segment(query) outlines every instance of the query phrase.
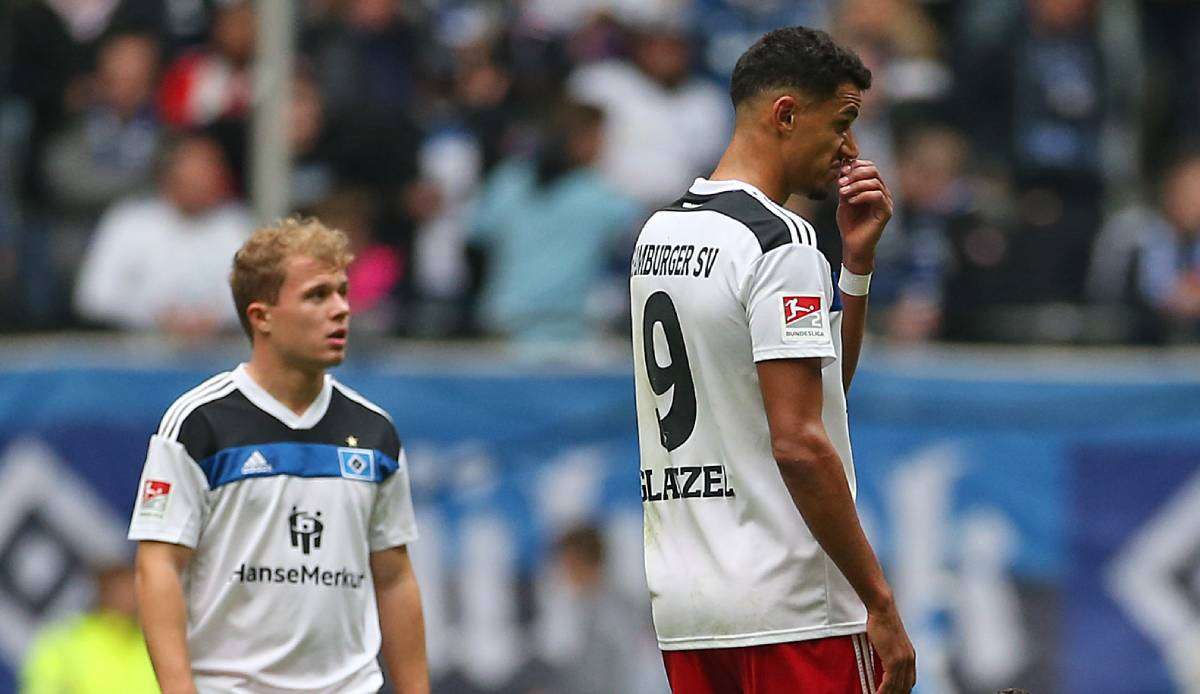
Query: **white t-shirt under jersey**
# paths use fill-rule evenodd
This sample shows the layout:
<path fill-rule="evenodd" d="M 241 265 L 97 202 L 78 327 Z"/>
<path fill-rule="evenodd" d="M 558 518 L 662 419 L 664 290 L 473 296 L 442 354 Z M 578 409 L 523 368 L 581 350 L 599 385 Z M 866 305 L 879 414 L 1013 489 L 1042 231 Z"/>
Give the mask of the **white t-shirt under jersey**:
<path fill-rule="evenodd" d="M 829 263 L 818 250 L 812 225 L 777 205 L 751 185 L 742 182 L 697 180 L 683 199 L 651 216 L 641 231 L 630 267 L 636 395 L 641 460 L 646 568 L 659 644 L 665 650 L 747 646 L 821 638 L 865 631 L 866 610 L 849 584 L 813 537 L 787 491 L 775 461 L 755 363 L 772 359 L 814 357 L 823 360 L 823 424 L 842 461 L 852 494 L 856 489 L 841 374 L 840 299 L 834 288 Z"/>

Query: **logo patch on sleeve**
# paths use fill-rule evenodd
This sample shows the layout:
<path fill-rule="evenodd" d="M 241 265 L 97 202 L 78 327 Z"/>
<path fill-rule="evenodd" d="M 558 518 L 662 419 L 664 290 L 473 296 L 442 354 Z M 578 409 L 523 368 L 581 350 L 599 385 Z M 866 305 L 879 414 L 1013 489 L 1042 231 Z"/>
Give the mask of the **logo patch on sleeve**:
<path fill-rule="evenodd" d="M 141 497 L 141 503 L 138 514 L 145 517 L 163 517 L 170 497 L 171 483 L 159 480 L 147 479 L 144 484 Z"/>
<path fill-rule="evenodd" d="M 822 310 L 822 296 L 781 295 L 781 300 L 783 343 L 822 343 L 829 339 L 826 319 Z"/>

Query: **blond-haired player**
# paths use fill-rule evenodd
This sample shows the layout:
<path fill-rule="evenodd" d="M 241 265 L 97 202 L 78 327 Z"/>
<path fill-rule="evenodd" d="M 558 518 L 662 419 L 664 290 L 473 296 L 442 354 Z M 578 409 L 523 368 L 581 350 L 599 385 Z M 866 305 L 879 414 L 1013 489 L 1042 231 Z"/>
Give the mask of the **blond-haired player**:
<path fill-rule="evenodd" d="M 136 566 L 139 610 L 151 658 L 163 692 L 375 692 L 384 681 L 376 660 L 380 653 L 398 692 L 429 692 L 420 597 L 405 545 L 417 538 L 405 454 L 388 414 L 326 373 L 345 358 L 349 321 L 346 268 L 351 260 L 345 235 L 312 219 L 290 218 L 256 231 L 235 255 L 230 281 L 237 312 L 253 347 L 249 361 L 213 377 L 181 396 L 167 411 L 151 440 L 129 533 L 139 544 Z"/>

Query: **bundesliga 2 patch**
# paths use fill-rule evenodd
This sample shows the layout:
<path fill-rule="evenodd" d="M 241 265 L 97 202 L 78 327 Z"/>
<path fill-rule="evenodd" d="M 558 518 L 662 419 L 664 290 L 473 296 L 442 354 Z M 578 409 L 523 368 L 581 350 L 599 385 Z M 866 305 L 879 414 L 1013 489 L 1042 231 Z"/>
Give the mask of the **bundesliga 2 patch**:
<path fill-rule="evenodd" d="M 781 295 L 783 343 L 823 343 L 829 340 L 827 321 L 822 310 L 822 296 Z"/>
<path fill-rule="evenodd" d="M 149 479 L 144 482 L 142 491 L 139 515 L 149 517 L 164 517 L 171 489 L 171 484 L 165 481 Z"/>

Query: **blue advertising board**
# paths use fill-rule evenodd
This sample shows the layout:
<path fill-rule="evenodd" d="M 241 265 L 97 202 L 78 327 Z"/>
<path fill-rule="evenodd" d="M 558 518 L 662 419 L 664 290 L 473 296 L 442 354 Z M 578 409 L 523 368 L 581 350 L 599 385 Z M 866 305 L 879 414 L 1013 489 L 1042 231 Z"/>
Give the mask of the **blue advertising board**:
<path fill-rule="evenodd" d="M 919 653 L 919 692 L 986 692 L 1014 686 L 1037 692 L 1183 692 L 1200 669 L 1200 649 L 1189 658 L 1177 644 L 1200 641 L 1200 513 L 1200 490 L 1200 424 L 1200 381 L 1124 378 L 1101 384 L 1090 380 L 875 369 L 860 372 L 849 402 L 863 522 L 884 560 Z M 661 668 L 645 618 L 647 609 L 640 551 L 641 523 L 632 386 L 628 373 L 537 373 L 405 372 L 345 368 L 338 377 L 392 413 L 408 454 L 422 536 L 412 549 L 424 596 L 431 663 L 437 692 L 517 692 L 533 671 L 578 656 L 580 626 L 555 570 L 553 547 L 562 530 L 582 522 L 596 525 L 609 541 L 609 578 L 632 616 L 629 640 L 641 655 L 619 691 L 662 692 Z M 84 607 L 89 599 L 88 563 L 128 551 L 123 537 L 149 435 L 173 399 L 210 374 L 197 368 L 145 370 L 80 367 L 0 371 L 0 692 L 15 691 L 20 660 L 38 628 Z"/>

